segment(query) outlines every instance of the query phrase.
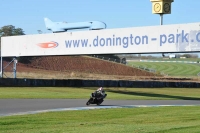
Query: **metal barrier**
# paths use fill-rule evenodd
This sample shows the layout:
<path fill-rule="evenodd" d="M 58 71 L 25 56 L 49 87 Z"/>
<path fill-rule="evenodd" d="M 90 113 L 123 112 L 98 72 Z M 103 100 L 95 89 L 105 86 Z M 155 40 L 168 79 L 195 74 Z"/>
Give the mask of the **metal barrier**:
<path fill-rule="evenodd" d="M 164 81 L 136 81 L 116 80 L 91 80 L 71 79 L 61 80 L 51 79 L 19 79 L 3 78 L 1 79 L 0 80 L 0 86 L 3 87 L 13 87 L 11 86 L 20 87 L 96 87 L 100 86 L 109 87 L 125 87 L 144 88 L 155 88 L 160 87 L 158 88 L 167 87 L 171 87 L 176 88 L 174 87 L 185 88 L 198 88 L 200 87 L 200 83 L 196 82 L 176 82 L 170 81 L 172 82 L 166 81 L 168 82 Z"/>
<path fill-rule="evenodd" d="M 200 77 L 200 72 L 196 75 L 199 77 Z"/>
<path fill-rule="evenodd" d="M 123 64 L 125 64 L 126 66 L 127 63 L 125 58 L 119 59 L 111 58 L 97 55 L 87 55 L 90 56 L 104 60 L 105 60 L 118 63 Z"/>
<path fill-rule="evenodd" d="M 132 65 L 132 67 L 133 67 L 144 70 L 149 72 L 156 73 L 157 72 L 156 69 L 144 67 L 142 66 L 136 66 Z"/>
<path fill-rule="evenodd" d="M 168 76 L 168 74 L 166 74 L 163 72 L 161 72 L 161 75 L 166 76 Z"/>
<path fill-rule="evenodd" d="M 142 66 L 137 66 L 136 68 L 144 70 L 152 73 L 156 73 L 158 71 L 156 69 L 144 67 Z M 160 72 L 160 74 L 164 76 L 168 76 L 169 75 L 163 72 Z M 135 67 L 133 64 L 132 67 Z"/>

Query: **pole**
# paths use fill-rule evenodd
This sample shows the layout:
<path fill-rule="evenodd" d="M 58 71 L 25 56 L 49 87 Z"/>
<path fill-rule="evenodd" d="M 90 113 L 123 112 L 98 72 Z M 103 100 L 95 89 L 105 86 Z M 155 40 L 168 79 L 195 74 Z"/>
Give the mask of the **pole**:
<path fill-rule="evenodd" d="M 163 14 L 160 14 L 160 25 L 163 25 Z M 164 53 L 162 53 L 162 54 L 164 58 Z"/>
<path fill-rule="evenodd" d="M 163 25 L 163 14 L 160 14 L 160 25 Z"/>
<path fill-rule="evenodd" d="M 16 67 L 17 61 L 17 59 L 15 57 L 13 60 L 14 64 L 13 62 L 13 68 L 14 78 L 16 78 L 16 73 L 17 65 Z"/>
<path fill-rule="evenodd" d="M 0 75 L 2 79 L 3 77 L 3 61 L 2 54 L 1 55 L 1 72 Z M 2 51 L 0 52 L 2 53 Z"/>

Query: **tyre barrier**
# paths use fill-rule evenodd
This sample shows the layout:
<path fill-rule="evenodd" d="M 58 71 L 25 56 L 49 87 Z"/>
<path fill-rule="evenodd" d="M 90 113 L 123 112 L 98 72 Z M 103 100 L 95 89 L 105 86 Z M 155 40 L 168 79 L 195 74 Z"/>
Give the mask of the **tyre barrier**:
<path fill-rule="evenodd" d="M 3 87 L 97 87 L 101 86 L 106 87 L 119 87 L 146 88 L 161 88 L 165 87 L 182 88 L 200 88 L 200 83 L 196 82 L 176 82 L 152 81 L 136 81 L 116 80 L 93 80 L 73 79 L 65 79 L 61 80 L 53 79 L 19 79 L 7 78 L 4 78 L 0 79 L 0 86 Z"/>

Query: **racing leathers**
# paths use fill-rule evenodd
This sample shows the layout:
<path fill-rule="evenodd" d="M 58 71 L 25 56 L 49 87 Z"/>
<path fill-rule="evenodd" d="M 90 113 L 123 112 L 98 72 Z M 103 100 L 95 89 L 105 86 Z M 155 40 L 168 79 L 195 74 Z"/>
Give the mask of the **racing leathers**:
<path fill-rule="evenodd" d="M 102 87 L 98 88 L 95 92 L 92 93 L 92 97 L 102 98 L 101 97 L 104 99 L 107 95 Z"/>

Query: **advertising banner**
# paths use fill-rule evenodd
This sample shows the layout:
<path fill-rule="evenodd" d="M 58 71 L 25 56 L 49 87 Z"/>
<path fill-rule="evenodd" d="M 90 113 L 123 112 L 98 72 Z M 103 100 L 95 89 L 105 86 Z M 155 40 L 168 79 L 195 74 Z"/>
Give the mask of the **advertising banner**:
<path fill-rule="evenodd" d="M 2 57 L 17 56 L 35 56 L 58 55 L 74 55 L 97 54 L 128 54 L 146 53 L 179 52 L 200 52 L 200 23 L 190 23 L 188 24 L 165 25 L 159 26 L 136 27 L 130 28 L 108 29 L 99 30 L 81 31 L 70 32 L 52 33 L 46 34 L 24 35 L 18 36 L 2 37 L 1 43 Z"/>

